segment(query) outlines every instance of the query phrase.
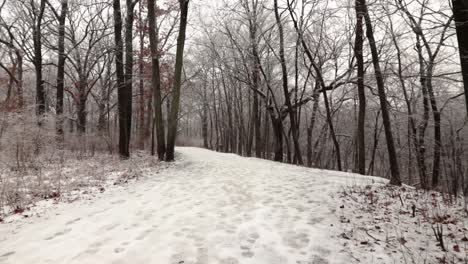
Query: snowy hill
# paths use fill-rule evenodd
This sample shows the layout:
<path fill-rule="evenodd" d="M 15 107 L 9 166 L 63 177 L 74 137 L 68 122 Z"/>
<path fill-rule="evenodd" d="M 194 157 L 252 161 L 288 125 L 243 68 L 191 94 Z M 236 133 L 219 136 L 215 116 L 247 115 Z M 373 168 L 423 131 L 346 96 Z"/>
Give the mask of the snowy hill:
<path fill-rule="evenodd" d="M 424 258 L 415 258 L 417 247 L 426 247 L 425 259 L 432 264 L 441 256 L 453 257 L 445 263 L 461 261 L 466 254 L 467 241 L 463 242 L 463 236 L 466 232 L 467 219 L 448 224 L 461 230 L 445 241 L 460 241 L 458 252 L 444 253 L 438 249 L 435 239 L 430 240 L 431 230 L 426 230 L 418 217 L 420 232 L 409 232 L 405 239 L 411 243 L 402 243 L 400 237 L 395 238 L 400 247 L 392 248 L 387 225 L 370 226 L 374 220 L 357 210 L 365 201 L 350 190 L 382 189 L 385 181 L 378 178 L 357 176 L 353 174 L 310 169 L 252 158 L 244 158 L 230 154 L 223 154 L 196 148 L 178 148 L 178 162 L 156 173 L 147 172 L 141 179 L 122 188 L 111 188 L 92 201 L 80 201 L 70 204 L 60 204 L 48 209 L 44 215 L 6 224 L 0 224 L 0 263 L 196 263 L 295 264 L 318 263 L 401 263 L 407 258 L 407 263 L 423 263 Z M 382 214 L 413 206 L 409 203 L 411 190 L 403 198 L 399 197 L 382 210 Z M 361 239 L 357 230 L 367 227 L 367 239 Z M 410 214 L 403 214 L 399 218 L 401 223 L 410 218 Z M 371 232 L 369 227 L 387 234 L 385 243 L 383 234 Z M 411 228 L 411 222 L 400 228 Z M 378 217 L 381 212 L 368 212 Z M 453 243 L 446 246 L 452 252 Z M 417 244 L 418 239 L 424 239 L 424 243 Z"/>

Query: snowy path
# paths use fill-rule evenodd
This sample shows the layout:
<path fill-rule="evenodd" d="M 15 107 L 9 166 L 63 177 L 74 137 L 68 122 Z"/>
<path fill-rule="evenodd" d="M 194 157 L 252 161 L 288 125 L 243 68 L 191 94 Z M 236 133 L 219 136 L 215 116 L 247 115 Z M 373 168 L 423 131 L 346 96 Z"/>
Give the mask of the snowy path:
<path fill-rule="evenodd" d="M 149 175 L 125 188 L 107 191 L 94 201 L 61 205 L 41 218 L 34 219 L 18 228 L 11 224 L 0 225 L 0 263 L 154 263 L 158 264 L 173 263 L 223 263 L 228 264 L 243 263 L 262 264 L 351 263 L 349 257 L 341 251 L 337 228 L 338 220 L 335 212 L 339 206 L 338 201 L 331 199 L 329 192 L 339 190 L 340 186 L 357 179 L 349 175 L 297 167 L 263 160 L 242 158 L 231 154 L 222 154 L 195 148 L 179 148 L 180 160 L 175 165 L 156 174 Z"/>

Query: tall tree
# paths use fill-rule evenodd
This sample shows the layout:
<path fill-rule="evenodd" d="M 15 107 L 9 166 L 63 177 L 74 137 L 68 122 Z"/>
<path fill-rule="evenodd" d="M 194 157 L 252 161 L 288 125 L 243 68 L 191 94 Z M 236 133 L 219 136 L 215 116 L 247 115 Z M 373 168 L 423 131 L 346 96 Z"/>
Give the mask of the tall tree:
<path fill-rule="evenodd" d="M 363 19 L 364 15 L 362 9 L 362 4 L 359 4 L 360 0 L 356 0 L 356 4 L 355 5 L 357 21 L 356 25 L 355 48 L 355 55 L 357 62 L 357 83 L 359 102 L 358 126 L 357 133 L 358 170 L 357 170 L 360 174 L 364 175 L 366 173 L 365 142 L 365 126 L 366 104 L 366 100 L 364 80 L 364 73 L 363 42 Z"/>
<path fill-rule="evenodd" d="M 372 23 L 368 10 L 367 5 L 365 0 L 361 0 L 357 2 L 360 9 L 364 15 L 365 23 L 367 31 L 367 36 L 372 55 L 372 60 L 374 67 L 375 76 L 376 76 L 378 92 L 382 115 L 386 139 L 389 158 L 391 175 L 390 184 L 397 185 L 401 185 L 401 180 L 396 151 L 391 127 L 391 123 L 386 93 L 382 71 L 380 65 L 378 49 L 374 35 Z"/>
<path fill-rule="evenodd" d="M 114 20 L 115 51 L 116 74 L 117 82 L 118 106 L 119 128 L 119 153 L 122 158 L 127 158 L 130 156 L 129 149 L 129 136 L 127 133 L 127 121 L 128 104 L 127 106 L 128 98 L 132 95 L 128 93 L 125 84 L 124 65 L 123 56 L 123 52 L 122 23 L 123 25 L 120 4 L 120 0 L 114 0 L 113 4 Z"/>
<path fill-rule="evenodd" d="M 188 11 L 189 4 L 189 0 L 179 0 L 180 12 L 180 20 L 179 33 L 177 41 L 176 61 L 175 66 L 174 84 L 172 92 L 172 100 L 168 132 L 168 136 L 166 157 L 166 161 L 174 161 L 175 148 L 175 144 L 177 133 L 178 122 L 180 103 L 180 92 L 182 83 L 182 79 L 183 55 L 184 51 L 186 34 Z"/>
<path fill-rule="evenodd" d="M 284 33 L 278 6 L 278 1 L 274 0 L 274 9 L 277 27 L 278 27 L 280 42 L 280 47 L 279 54 L 282 72 L 282 77 L 283 91 L 285 99 L 285 104 L 287 107 L 289 115 L 292 134 L 296 159 L 301 166 L 303 163 L 298 137 L 298 133 L 296 123 L 296 115 L 291 103 L 290 94 L 288 87 L 288 75 L 285 56 L 284 47 Z"/>
<path fill-rule="evenodd" d="M 34 55 L 34 64 L 36 75 L 36 97 L 37 109 L 36 113 L 40 119 L 46 110 L 46 103 L 44 82 L 43 78 L 42 69 L 42 22 L 44 15 L 45 10 L 46 0 L 41 0 L 38 9 L 36 6 L 36 2 L 31 0 L 31 7 L 33 11 L 34 20 L 33 31 Z M 39 121 L 39 125 L 41 125 L 41 121 Z"/>
<path fill-rule="evenodd" d="M 252 86 L 253 93 L 252 116 L 253 129 L 255 141 L 255 153 L 256 157 L 260 157 L 262 149 L 261 126 L 261 118 L 260 113 L 258 93 L 254 91 L 260 90 L 260 73 L 259 66 L 257 62 L 258 52 L 258 29 L 259 25 L 258 21 L 259 5 L 259 0 L 243 0 L 241 2 L 247 14 L 247 18 L 249 27 L 249 39 L 251 47 L 251 59 L 252 69 L 250 85 Z M 250 154 L 250 149 L 248 149 L 247 153 Z"/>
<path fill-rule="evenodd" d="M 120 0 L 113 0 L 114 24 L 115 48 L 116 72 L 118 90 L 118 104 L 119 126 L 119 153 L 122 158 L 130 158 L 130 152 L 131 126 L 132 118 L 132 93 L 133 61 L 133 32 L 134 10 L 135 5 L 140 1 L 138 0 L 126 0 L 127 7 L 125 25 L 125 64 L 124 61 L 124 45 L 122 35 L 123 24 L 121 11 Z"/>
<path fill-rule="evenodd" d="M 48 3 L 51 8 L 55 16 L 58 21 L 58 41 L 57 45 L 58 55 L 57 71 L 56 92 L 56 113 L 57 117 L 56 124 L 57 139 L 61 142 L 63 141 L 63 122 L 64 90 L 65 66 L 66 59 L 65 48 L 65 26 L 68 9 L 68 0 L 61 0 L 61 11 L 59 15 L 48 0 Z"/>
<path fill-rule="evenodd" d="M 460 57 L 462 71 L 464 86 L 465 97 L 467 112 L 468 116 L 468 0 L 452 0 L 453 5 L 454 19 L 455 19 L 458 42 Z"/>
<path fill-rule="evenodd" d="M 163 117 L 162 110 L 161 89 L 160 68 L 160 64 L 158 50 L 158 29 L 155 16 L 155 0 L 148 0 L 148 9 L 149 31 L 150 47 L 151 51 L 152 63 L 152 88 L 153 94 L 154 120 L 156 128 L 157 150 L 158 157 L 161 161 L 164 159 L 166 150 L 165 137 Z"/>

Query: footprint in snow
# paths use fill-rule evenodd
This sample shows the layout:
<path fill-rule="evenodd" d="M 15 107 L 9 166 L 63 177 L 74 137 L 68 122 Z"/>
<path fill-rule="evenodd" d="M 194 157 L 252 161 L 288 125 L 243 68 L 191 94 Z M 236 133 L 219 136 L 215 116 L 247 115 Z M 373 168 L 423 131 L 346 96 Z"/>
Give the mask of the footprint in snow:
<path fill-rule="evenodd" d="M 68 233 L 73 229 L 69 228 L 58 232 L 53 235 L 46 238 L 44 239 L 47 240 L 51 240 L 55 238 L 63 235 Z"/>
<path fill-rule="evenodd" d="M 8 258 L 10 256 L 15 254 L 15 251 L 11 251 L 6 253 L 5 253 L 1 255 L 0 254 L 0 258 Z"/>
<path fill-rule="evenodd" d="M 110 224 L 103 227 L 103 229 L 105 229 L 107 231 L 111 231 L 113 230 L 121 224 Z"/>
<path fill-rule="evenodd" d="M 135 239 L 139 241 L 140 241 L 146 238 L 153 230 L 152 229 L 148 229 L 146 230 L 145 230 L 138 235 Z"/>
<path fill-rule="evenodd" d="M 82 255 L 83 254 L 87 254 L 92 255 L 97 253 L 100 249 L 100 247 L 104 244 L 101 242 L 95 242 L 91 244 L 90 244 L 88 248 L 83 253 L 76 256 L 76 259 L 79 259 Z"/>
<path fill-rule="evenodd" d="M 119 248 L 114 248 L 114 252 L 116 253 L 120 253 L 126 250 L 123 248 L 117 247 Z"/>
<path fill-rule="evenodd" d="M 75 223 L 81 220 L 81 218 L 77 218 L 72 220 L 71 220 L 65 223 L 67 224 L 64 225 L 70 225 Z"/>
<path fill-rule="evenodd" d="M 116 205 L 117 204 L 121 204 L 125 202 L 126 201 L 122 199 L 120 200 L 112 201 L 111 204 Z"/>
<path fill-rule="evenodd" d="M 239 262 L 236 258 L 230 257 L 229 258 L 221 259 L 221 262 L 219 263 L 224 264 L 239 264 Z"/>

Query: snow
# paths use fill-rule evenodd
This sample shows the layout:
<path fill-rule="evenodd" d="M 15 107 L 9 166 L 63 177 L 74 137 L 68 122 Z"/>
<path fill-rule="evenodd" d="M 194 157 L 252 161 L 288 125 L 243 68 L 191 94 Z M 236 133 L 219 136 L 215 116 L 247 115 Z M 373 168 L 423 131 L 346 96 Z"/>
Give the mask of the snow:
<path fill-rule="evenodd" d="M 26 218 L 0 225 L 0 263 L 168 263 L 173 264 L 188 263 L 207 264 L 214 263 L 277 264 L 376 263 L 399 263 L 400 256 L 386 254 L 386 247 L 375 244 L 372 251 L 351 244 L 342 234 L 349 231 L 349 223 L 343 220 L 341 205 L 351 196 L 344 196 L 342 191 L 351 186 L 383 186 L 386 181 L 378 178 L 357 176 L 353 174 L 310 169 L 253 158 L 244 158 L 231 154 L 223 154 L 196 148 L 179 148 L 176 164 L 153 170 L 143 170 L 139 180 L 128 184 L 110 187 L 90 200 L 80 200 L 73 203 L 58 203 L 46 209 L 40 216 Z M 358 204 L 350 203 L 345 208 L 350 218 L 357 214 Z"/>

